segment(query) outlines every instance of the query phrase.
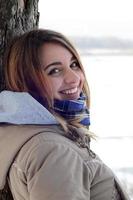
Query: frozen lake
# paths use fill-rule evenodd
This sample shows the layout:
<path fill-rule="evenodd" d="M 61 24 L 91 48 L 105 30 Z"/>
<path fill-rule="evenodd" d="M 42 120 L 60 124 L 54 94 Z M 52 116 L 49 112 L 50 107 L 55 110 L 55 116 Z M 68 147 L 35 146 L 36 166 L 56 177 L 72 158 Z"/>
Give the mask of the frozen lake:
<path fill-rule="evenodd" d="M 82 61 L 84 65 L 91 92 L 91 125 L 90 130 L 94 132 L 98 136 L 97 140 L 92 142 L 91 147 L 102 159 L 108 166 L 112 168 L 132 198 L 133 198 L 133 155 L 132 157 L 133 149 L 133 56 L 129 55 L 116 55 L 112 56 L 104 55 L 96 55 L 94 56 L 82 56 Z"/>
<path fill-rule="evenodd" d="M 121 137 L 115 138 L 97 138 L 97 140 L 91 142 L 91 147 L 100 157 L 114 172 L 116 174 L 123 186 L 125 188 L 132 198 L 133 200 L 133 155 L 132 157 L 133 149 L 133 137 Z"/>

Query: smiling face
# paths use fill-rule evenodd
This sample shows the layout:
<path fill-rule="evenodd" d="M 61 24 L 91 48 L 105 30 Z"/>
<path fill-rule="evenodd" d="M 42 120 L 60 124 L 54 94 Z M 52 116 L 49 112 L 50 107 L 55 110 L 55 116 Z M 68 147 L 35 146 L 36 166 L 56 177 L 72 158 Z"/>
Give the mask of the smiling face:
<path fill-rule="evenodd" d="M 50 96 L 55 99 L 64 100 L 74 100 L 78 99 L 82 90 L 84 82 L 84 75 L 77 60 L 69 50 L 63 46 L 57 43 L 54 43 L 50 42 L 44 44 L 41 49 L 41 55 L 42 63 L 44 71 L 45 78 L 48 80 L 48 86 L 47 91 L 48 90 Z"/>

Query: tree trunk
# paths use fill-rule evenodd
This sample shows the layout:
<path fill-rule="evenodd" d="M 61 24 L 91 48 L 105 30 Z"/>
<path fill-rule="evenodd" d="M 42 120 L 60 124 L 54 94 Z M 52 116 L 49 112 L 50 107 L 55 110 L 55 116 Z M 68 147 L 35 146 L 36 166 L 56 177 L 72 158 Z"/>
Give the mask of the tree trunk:
<path fill-rule="evenodd" d="M 39 19 L 38 4 L 39 0 L 0 0 L 0 92 L 4 87 L 4 76 L 3 71 L 4 67 L 2 63 L 3 63 L 3 57 L 5 49 L 7 45 L 14 36 L 19 35 L 23 33 L 38 27 Z"/>

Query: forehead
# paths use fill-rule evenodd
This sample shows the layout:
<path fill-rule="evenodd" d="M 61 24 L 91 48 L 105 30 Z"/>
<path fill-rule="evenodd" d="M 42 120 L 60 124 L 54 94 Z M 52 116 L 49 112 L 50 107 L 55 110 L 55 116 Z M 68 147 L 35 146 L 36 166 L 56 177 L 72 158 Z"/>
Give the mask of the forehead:
<path fill-rule="evenodd" d="M 48 42 L 44 44 L 43 44 L 41 48 L 41 53 L 43 60 L 46 59 L 55 59 L 59 58 L 70 59 L 72 57 L 74 57 L 73 53 L 66 47 L 59 43 L 52 42 Z"/>

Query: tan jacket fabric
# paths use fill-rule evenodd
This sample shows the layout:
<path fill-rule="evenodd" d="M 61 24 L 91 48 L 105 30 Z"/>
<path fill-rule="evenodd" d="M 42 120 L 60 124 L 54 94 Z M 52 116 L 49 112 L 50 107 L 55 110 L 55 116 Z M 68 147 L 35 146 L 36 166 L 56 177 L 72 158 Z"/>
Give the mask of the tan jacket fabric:
<path fill-rule="evenodd" d="M 50 126 L 24 125 L 4 125 L 0 127 L 0 173 L 0 189 L 3 188 L 7 177 L 7 173 L 10 167 L 9 176 L 9 183 L 15 200 L 113 200 L 114 183 L 121 194 L 121 200 L 127 200 L 129 199 L 123 190 L 112 172 L 98 157 L 88 152 L 87 148 L 80 148 L 72 141 L 64 136 L 62 129 L 57 125 Z"/>

